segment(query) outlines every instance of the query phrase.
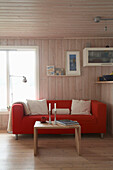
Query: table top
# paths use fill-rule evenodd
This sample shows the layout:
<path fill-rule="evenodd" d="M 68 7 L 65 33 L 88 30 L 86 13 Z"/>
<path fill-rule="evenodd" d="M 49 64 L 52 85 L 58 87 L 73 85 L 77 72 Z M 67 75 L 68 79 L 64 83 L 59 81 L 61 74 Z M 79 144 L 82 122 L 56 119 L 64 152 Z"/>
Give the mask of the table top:
<path fill-rule="evenodd" d="M 40 121 L 36 121 L 34 127 L 35 128 L 39 129 L 37 128 L 42 129 L 47 129 L 45 128 L 50 129 L 60 129 L 69 128 L 67 129 L 71 128 L 70 129 L 74 128 L 78 128 L 81 126 L 79 125 L 71 125 L 69 126 L 65 125 L 67 126 L 63 125 L 59 124 L 60 123 L 54 124 L 54 121 L 52 121 L 52 125 L 51 123 L 50 125 L 48 120 L 46 123 L 41 123 Z"/>

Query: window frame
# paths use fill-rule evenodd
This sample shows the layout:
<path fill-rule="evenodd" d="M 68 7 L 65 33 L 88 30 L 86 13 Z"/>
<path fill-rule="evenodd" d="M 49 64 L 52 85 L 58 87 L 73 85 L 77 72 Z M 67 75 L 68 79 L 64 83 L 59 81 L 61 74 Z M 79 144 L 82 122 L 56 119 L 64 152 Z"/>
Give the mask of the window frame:
<path fill-rule="evenodd" d="M 0 51 L 2 50 L 6 50 L 7 52 L 11 50 L 17 50 L 15 51 L 20 50 L 35 50 L 36 52 L 36 57 L 35 70 L 36 75 L 35 73 L 35 79 L 36 85 L 35 83 L 36 95 L 36 99 L 39 99 L 39 69 L 40 71 L 39 64 L 39 46 L 0 46 Z M 7 64 L 6 70 L 7 68 L 6 72 L 7 70 L 7 76 L 6 74 L 7 78 L 7 104 L 9 107 L 10 100 L 9 102 L 10 91 L 9 87 L 10 89 L 9 80 L 9 65 L 8 67 L 9 62 L 8 61 L 9 57 L 7 57 L 6 66 Z M 9 112 L 9 111 L 4 109 L 3 112 L 1 109 L 0 111 L 0 115 L 3 114 L 8 114 Z"/>

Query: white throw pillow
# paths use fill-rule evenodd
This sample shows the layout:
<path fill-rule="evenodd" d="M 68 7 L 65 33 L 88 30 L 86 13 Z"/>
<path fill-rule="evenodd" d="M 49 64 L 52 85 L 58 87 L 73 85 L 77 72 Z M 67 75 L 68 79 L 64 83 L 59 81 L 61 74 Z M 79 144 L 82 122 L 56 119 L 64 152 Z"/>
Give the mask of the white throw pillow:
<path fill-rule="evenodd" d="M 42 99 L 44 100 L 27 100 L 27 103 L 31 113 L 31 115 L 41 115 L 42 114 L 47 115 L 48 113 L 48 111 L 46 99 Z"/>
<path fill-rule="evenodd" d="M 90 100 L 86 101 L 82 100 L 72 100 L 71 113 L 72 115 L 77 114 L 79 114 L 90 115 L 91 103 L 91 101 Z"/>
<path fill-rule="evenodd" d="M 62 108 L 58 109 L 57 107 L 56 112 L 56 114 L 68 114 L 69 116 L 70 110 L 68 109 L 60 109 Z M 55 109 L 52 109 L 52 114 L 55 114 Z"/>

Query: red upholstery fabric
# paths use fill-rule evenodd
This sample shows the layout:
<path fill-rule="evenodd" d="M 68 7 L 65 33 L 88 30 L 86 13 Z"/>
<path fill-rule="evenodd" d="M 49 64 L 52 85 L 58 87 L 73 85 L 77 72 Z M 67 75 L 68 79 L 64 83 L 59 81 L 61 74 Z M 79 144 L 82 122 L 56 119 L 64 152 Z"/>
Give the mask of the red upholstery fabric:
<path fill-rule="evenodd" d="M 106 133 L 106 105 L 103 103 L 99 102 L 95 100 L 92 100 L 91 103 L 91 107 L 92 115 L 57 115 L 56 118 L 58 120 L 62 119 L 66 119 L 77 120 L 81 126 L 81 129 L 82 133 Z M 48 115 L 38 115 L 32 116 L 34 115 L 29 116 L 25 116 L 23 106 L 22 104 L 14 104 L 12 108 L 12 119 L 13 133 L 16 134 L 31 134 L 33 133 L 33 129 L 35 122 L 36 121 L 40 121 L 42 116 L 45 116 L 47 119 L 48 121 L 49 117 Z M 50 102 L 51 104 L 51 109 L 55 108 L 54 107 L 54 103 L 56 103 L 57 108 L 69 108 L 71 112 L 71 106 L 72 100 L 48 100 L 47 103 L 48 107 Z M 67 134 L 74 133 L 74 129 L 47 129 L 45 130 L 39 130 L 39 133 L 44 134 Z M 51 119 L 54 120 L 54 115 L 51 115 Z"/>

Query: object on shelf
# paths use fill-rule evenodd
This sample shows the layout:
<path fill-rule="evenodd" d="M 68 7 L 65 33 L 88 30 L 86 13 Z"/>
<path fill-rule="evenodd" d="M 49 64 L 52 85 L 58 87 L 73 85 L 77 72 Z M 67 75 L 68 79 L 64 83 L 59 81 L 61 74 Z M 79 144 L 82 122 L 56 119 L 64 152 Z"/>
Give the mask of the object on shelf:
<path fill-rule="evenodd" d="M 110 72 L 110 75 L 113 75 L 113 70 L 111 74 Z"/>
<path fill-rule="evenodd" d="M 101 77 L 97 77 L 97 81 L 113 81 L 113 75 L 104 75 Z"/>
<path fill-rule="evenodd" d="M 53 65 L 51 66 L 47 66 L 47 75 L 54 75 L 55 73 L 55 69 Z"/>
<path fill-rule="evenodd" d="M 97 77 L 97 81 L 105 81 L 104 78 L 105 77 Z"/>
<path fill-rule="evenodd" d="M 103 75 L 104 80 L 107 81 L 113 81 L 113 75 Z"/>
<path fill-rule="evenodd" d="M 64 69 L 62 68 L 55 68 L 55 75 L 64 75 Z"/>

